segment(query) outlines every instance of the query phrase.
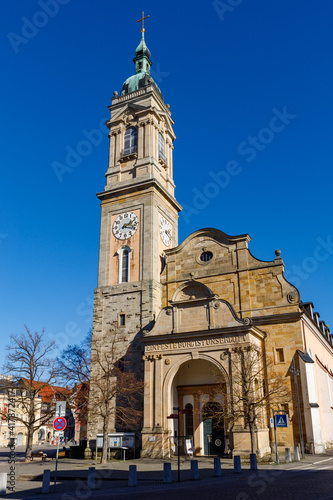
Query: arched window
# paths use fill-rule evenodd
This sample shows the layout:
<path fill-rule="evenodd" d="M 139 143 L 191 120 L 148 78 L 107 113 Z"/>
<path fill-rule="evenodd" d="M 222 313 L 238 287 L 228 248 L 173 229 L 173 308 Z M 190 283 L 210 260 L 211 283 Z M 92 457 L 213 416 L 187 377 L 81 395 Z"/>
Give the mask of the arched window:
<path fill-rule="evenodd" d="M 118 279 L 119 283 L 125 283 L 130 281 L 130 257 L 131 249 L 127 246 L 125 245 L 118 250 L 119 266 L 119 272 Z"/>
<path fill-rule="evenodd" d="M 164 138 L 162 134 L 160 133 L 159 132 L 158 141 L 158 150 L 159 158 L 166 164 L 167 162 L 164 149 Z"/>
<path fill-rule="evenodd" d="M 186 412 L 185 417 L 185 430 L 186 436 L 193 436 L 193 430 L 194 432 L 193 425 L 193 408 L 192 404 L 188 403 L 185 407 Z"/>
<path fill-rule="evenodd" d="M 121 276 L 121 282 L 128 282 L 129 280 L 129 252 L 126 248 L 122 253 L 122 261 L 121 265 L 122 269 Z"/>
<path fill-rule="evenodd" d="M 124 140 L 124 154 L 131 154 L 137 152 L 137 138 L 138 134 L 137 129 L 136 127 L 130 127 L 125 131 Z"/>

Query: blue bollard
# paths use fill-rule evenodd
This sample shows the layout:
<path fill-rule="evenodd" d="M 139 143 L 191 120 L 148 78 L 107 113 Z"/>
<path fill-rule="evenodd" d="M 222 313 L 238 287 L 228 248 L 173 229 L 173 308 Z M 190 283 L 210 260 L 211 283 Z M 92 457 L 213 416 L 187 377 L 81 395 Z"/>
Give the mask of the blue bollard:
<path fill-rule="evenodd" d="M 256 454 L 251 453 L 250 456 L 250 466 L 251 470 L 257 470 L 257 459 Z"/>
<path fill-rule="evenodd" d="M 219 477 L 223 476 L 222 475 L 221 466 L 221 461 L 219 457 L 214 457 L 214 476 Z"/>
<path fill-rule="evenodd" d="M 89 467 L 88 474 L 88 479 L 87 483 L 88 487 L 89 490 L 93 490 L 96 488 L 95 479 L 95 468 L 93 467 Z"/>
<path fill-rule="evenodd" d="M 40 493 L 45 494 L 49 494 L 50 486 L 50 471 L 49 469 L 45 469 L 43 473 L 42 492 Z"/>
<path fill-rule="evenodd" d="M 234 456 L 234 472 L 239 473 L 241 473 L 241 461 L 240 456 Z"/>
<path fill-rule="evenodd" d="M 129 475 L 128 486 L 133 487 L 137 486 L 137 472 L 136 465 L 130 465 L 129 468 Z"/>
<path fill-rule="evenodd" d="M 164 483 L 168 483 L 168 484 L 172 483 L 172 478 L 171 463 L 164 463 L 163 480 Z"/>
<path fill-rule="evenodd" d="M 191 463 L 191 480 L 197 480 L 199 479 L 199 475 L 198 462 L 197 460 L 192 460 Z"/>

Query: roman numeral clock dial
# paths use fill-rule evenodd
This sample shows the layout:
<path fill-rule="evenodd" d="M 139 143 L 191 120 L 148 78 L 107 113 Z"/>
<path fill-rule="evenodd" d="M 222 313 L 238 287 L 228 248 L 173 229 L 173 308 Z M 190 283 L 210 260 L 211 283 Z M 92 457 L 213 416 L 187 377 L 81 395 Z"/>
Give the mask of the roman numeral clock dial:
<path fill-rule="evenodd" d="M 132 212 L 126 212 L 119 215 L 114 222 L 112 230 L 115 237 L 120 240 L 124 240 L 129 238 L 134 235 L 138 228 L 139 220 L 137 216 Z"/>
<path fill-rule="evenodd" d="M 160 235 L 163 242 L 167 247 L 169 247 L 171 243 L 172 237 L 172 227 L 170 223 L 166 218 L 162 217 L 160 220 Z"/>

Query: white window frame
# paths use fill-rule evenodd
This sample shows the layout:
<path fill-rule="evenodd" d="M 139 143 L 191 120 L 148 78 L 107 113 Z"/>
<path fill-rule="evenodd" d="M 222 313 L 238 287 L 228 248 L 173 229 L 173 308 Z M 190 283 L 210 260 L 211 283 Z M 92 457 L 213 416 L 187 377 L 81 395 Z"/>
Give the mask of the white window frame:
<path fill-rule="evenodd" d="M 164 150 L 165 150 L 164 138 L 162 133 L 160 132 L 159 131 L 158 140 L 158 148 L 159 158 L 160 156 L 163 160 L 165 158 L 165 154 Z"/>
<path fill-rule="evenodd" d="M 137 127 L 133 126 L 131 126 L 125 130 L 124 139 L 124 154 L 131 154 L 137 152 L 138 136 L 138 132 Z M 128 141 L 128 145 L 126 148 L 126 141 Z"/>
<path fill-rule="evenodd" d="M 130 282 L 130 268 L 131 252 L 132 252 L 131 248 L 127 245 L 123 245 L 117 252 L 118 256 L 118 284 Z M 123 268 L 122 270 L 123 260 L 123 254 L 126 249 L 128 252 L 128 280 L 126 281 L 122 281 L 122 274 Z"/>

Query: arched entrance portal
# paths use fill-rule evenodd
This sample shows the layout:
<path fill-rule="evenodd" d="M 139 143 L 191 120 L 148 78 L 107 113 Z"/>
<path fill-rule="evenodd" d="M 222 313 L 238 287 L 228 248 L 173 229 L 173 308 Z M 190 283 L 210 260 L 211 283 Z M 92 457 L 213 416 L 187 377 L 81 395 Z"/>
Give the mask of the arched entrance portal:
<path fill-rule="evenodd" d="M 225 451 L 225 435 L 224 420 L 218 419 L 216 415 L 218 412 L 221 416 L 223 412 L 224 397 L 226 385 L 225 377 L 215 364 L 205 359 L 197 359 L 184 362 L 179 368 L 173 380 L 172 386 L 171 403 L 170 413 L 174 413 L 173 408 L 179 407 L 186 410 L 185 414 L 180 416 L 180 435 L 192 440 L 194 450 L 196 455 L 223 455 Z M 172 427 L 171 432 L 173 436 L 177 436 L 178 428 L 178 420 L 169 420 Z M 181 448 L 181 452 L 186 451 Z M 183 442 L 185 445 L 185 438 Z"/>

